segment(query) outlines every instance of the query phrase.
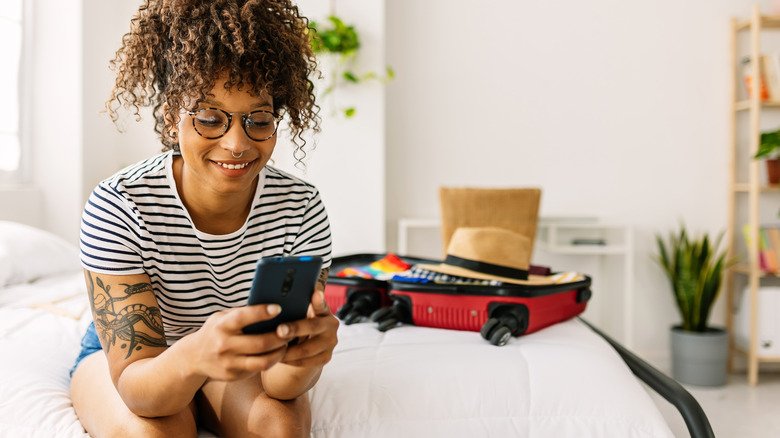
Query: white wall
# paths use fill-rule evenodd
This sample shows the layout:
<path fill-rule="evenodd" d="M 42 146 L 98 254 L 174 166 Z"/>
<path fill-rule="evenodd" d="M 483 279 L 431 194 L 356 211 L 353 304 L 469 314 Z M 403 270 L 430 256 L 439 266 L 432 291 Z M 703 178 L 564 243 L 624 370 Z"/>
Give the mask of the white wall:
<path fill-rule="evenodd" d="M 665 277 L 652 260 L 655 232 L 667 232 L 683 220 L 693 230 L 716 232 L 725 229 L 727 218 L 730 80 L 729 21 L 732 16 L 749 17 L 751 1 L 710 2 L 706 0 L 637 2 L 615 0 L 536 2 L 457 0 L 395 0 L 387 3 L 387 60 L 396 69 L 397 79 L 387 87 L 387 222 L 389 242 L 393 242 L 398 217 L 439 217 L 437 191 L 440 185 L 501 187 L 516 186 L 542 186 L 541 215 L 590 215 L 635 226 L 636 302 L 633 318 L 638 350 L 651 354 L 667 351 L 667 327 L 679 320 Z M 723 310 L 716 310 L 714 322 L 723 321 Z M 764 12 L 770 12 L 769 2 L 764 2 Z"/>
<path fill-rule="evenodd" d="M 80 2 L 64 2 L 56 0 L 33 0 L 32 4 L 35 21 L 33 26 L 32 91 L 30 140 L 32 149 L 32 184 L 43 196 L 28 198 L 35 204 L 31 211 L 41 211 L 43 215 L 33 222 L 74 242 L 78 237 L 81 208 L 82 142 L 81 110 L 82 99 L 81 76 L 81 53 L 82 26 Z M 41 198 L 43 206 L 38 205 Z"/>
<path fill-rule="evenodd" d="M 361 253 L 379 253 L 385 250 L 385 105 L 384 88 L 377 82 L 366 82 L 359 85 L 348 84 L 338 88 L 331 94 L 320 98 L 317 102 L 321 105 L 322 131 L 315 139 L 317 147 L 307 158 L 305 172 L 295 167 L 290 149 L 280 140 L 274 154 L 274 164 L 315 184 L 321 193 L 328 212 L 332 231 L 334 256 Z M 360 37 L 361 47 L 353 68 L 358 75 L 373 71 L 380 73 L 385 70 L 384 0 L 338 0 L 335 11 L 348 25 L 354 25 Z M 327 24 L 326 16 L 330 13 L 329 3 L 321 0 L 301 0 L 296 3 L 304 15 L 322 24 Z M 324 78 L 316 84 L 321 90 L 327 87 L 332 60 L 325 59 L 320 62 Z M 347 119 L 339 110 L 353 106 L 356 110 L 354 117 Z"/>
<path fill-rule="evenodd" d="M 140 122 L 128 111 L 123 111 L 119 123 L 114 125 L 105 109 L 105 103 L 109 97 L 114 83 L 114 74 L 110 69 L 110 62 L 121 45 L 122 36 L 129 31 L 131 18 L 136 14 L 140 0 L 114 0 L 109 2 L 98 0 L 83 0 L 83 67 L 84 167 L 82 193 L 82 203 L 86 201 L 90 193 L 99 182 L 124 167 L 160 152 L 162 147 L 153 130 L 153 121 L 150 111 L 144 111 Z"/>

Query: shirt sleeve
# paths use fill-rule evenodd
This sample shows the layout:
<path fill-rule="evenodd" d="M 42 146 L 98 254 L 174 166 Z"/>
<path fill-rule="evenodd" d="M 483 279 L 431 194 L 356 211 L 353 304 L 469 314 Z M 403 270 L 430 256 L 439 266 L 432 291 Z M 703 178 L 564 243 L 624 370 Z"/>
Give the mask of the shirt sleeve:
<path fill-rule="evenodd" d="M 132 203 L 118 190 L 103 182 L 93 191 L 86 204 L 82 216 L 80 238 L 81 263 L 83 268 L 98 273 L 117 275 L 124 275 L 144 273 L 140 242 L 141 236 L 137 210 L 133 208 Z"/>

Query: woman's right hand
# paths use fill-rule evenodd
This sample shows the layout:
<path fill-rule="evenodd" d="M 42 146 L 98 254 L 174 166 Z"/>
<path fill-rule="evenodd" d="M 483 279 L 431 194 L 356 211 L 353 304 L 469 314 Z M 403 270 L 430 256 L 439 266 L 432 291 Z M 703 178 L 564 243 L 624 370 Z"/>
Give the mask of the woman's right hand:
<path fill-rule="evenodd" d="M 271 319 L 281 311 L 280 306 L 273 304 L 261 304 L 230 309 L 212 314 L 198 331 L 187 337 L 193 352 L 191 366 L 194 373 L 214 380 L 231 381 L 243 379 L 270 368 L 282 359 L 285 353 L 288 340 L 278 337 L 275 332 L 260 334 L 244 334 L 242 330 L 245 326 L 257 322 Z"/>

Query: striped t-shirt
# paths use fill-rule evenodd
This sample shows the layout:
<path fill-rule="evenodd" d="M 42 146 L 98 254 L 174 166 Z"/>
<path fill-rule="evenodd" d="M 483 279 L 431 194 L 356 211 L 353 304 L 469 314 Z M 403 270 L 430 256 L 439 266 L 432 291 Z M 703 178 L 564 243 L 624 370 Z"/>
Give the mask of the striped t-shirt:
<path fill-rule="evenodd" d="M 169 344 L 198 329 L 213 312 L 245 305 L 257 261 L 262 257 L 297 255 L 315 255 L 323 257 L 323 268 L 331 266 L 331 236 L 327 214 L 316 187 L 268 165 L 261 171 L 249 216 L 240 230 L 226 235 L 212 235 L 197 230 L 178 196 L 172 171 L 173 152 L 169 151 L 124 169 L 98 185 L 91 195 L 83 211 L 80 242 L 82 267 L 95 273 L 119 275 L 148 273 L 161 311 L 166 337 Z"/>

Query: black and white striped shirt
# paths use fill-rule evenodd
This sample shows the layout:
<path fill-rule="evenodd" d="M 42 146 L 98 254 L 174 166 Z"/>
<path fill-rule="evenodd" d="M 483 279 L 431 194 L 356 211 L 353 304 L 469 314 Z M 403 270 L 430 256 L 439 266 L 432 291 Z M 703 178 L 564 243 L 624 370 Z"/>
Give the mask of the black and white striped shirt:
<path fill-rule="evenodd" d="M 223 309 L 245 305 L 257 260 L 262 257 L 296 255 L 317 255 L 323 257 L 323 268 L 331 266 L 331 235 L 326 211 L 316 187 L 268 165 L 261 171 L 250 213 L 244 226 L 236 232 L 225 235 L 213 235 L 201 232 L 195 228 L 177 193 L 172 172 L 173 152 L 169 151 L 126 168 L 98 185 L 91 195 L 83 211 L 80 242 L 82 267 L 93 272 L 113 275 L 148 274 L 161 311 L 167 339 L 169 344 L 198 329 L 210 314 Z"/>

